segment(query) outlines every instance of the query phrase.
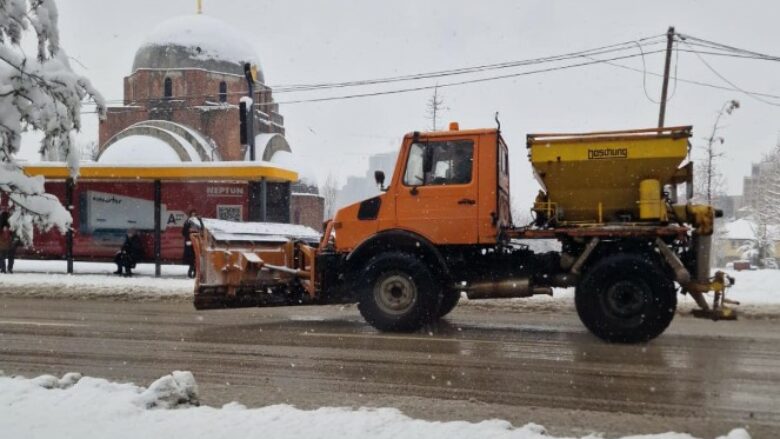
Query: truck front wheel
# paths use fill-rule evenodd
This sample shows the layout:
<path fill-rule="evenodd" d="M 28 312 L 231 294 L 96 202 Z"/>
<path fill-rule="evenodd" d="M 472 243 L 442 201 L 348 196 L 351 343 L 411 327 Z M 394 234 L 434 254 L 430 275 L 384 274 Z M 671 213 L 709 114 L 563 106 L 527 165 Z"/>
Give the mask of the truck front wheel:
<path fill-rule="evenodd" d="M 366 321 L 376 328 L 383 331 L 410 331 L 418 329 L 435 318 L 433 314 L 436 310 L 440 287 L 424 262 L 410 254 L 399 252 L 390 252 L 374 256 L 366 265 L 360 274 L 356 284 L 359 297 L 359 310 Z"/>
<path fill-rule="evenodd" d="M 583 324 L 594 334 L 605 341 L 627 343 L 648 341 L 660 335 L 669 325 L 674 315 L 676 307 L 676 292 L 673 282 L 649 259 L 640 255 L 617 254 L 599 261 L 586 272 L 575 293 L 575 303 L 578 314 Z"/>

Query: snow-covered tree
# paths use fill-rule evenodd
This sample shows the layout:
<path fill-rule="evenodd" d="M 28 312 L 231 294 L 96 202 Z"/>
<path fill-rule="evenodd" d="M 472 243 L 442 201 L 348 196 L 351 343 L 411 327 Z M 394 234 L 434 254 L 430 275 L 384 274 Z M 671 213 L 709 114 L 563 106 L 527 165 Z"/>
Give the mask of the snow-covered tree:
<path fill-rule="evenodd" d="M 756 225 L 754 230 L 756 241 L 754 246 L 757 253 L 756 257 L 761 265 L 764 258 L 773 257 L 774 242 L 770 232 L 776 224 L 780 224 L 780 144 L 771 153 L 766 155 L 759 165 L 758 181 L 752 185 L 754 203 L 750 208 L 752 217 Z"/>
<path fill-rule="evenodd" d="M 22 133 L 36 131 L 42 134 L 40 152 L 43 157 L 50 150 L 63 151 L 74 178 L 78 173 L 78 148 L 74 147 L 73 131 L 80 130 L 80 112 L 83 99 L 92 99 L 97 106 L 99 116 L 104 116 L 104 100 L 87 79 L 72 70 L 66 54 L 59 44 L 58 13 L 54 0 L 0 0 L 0 196 L 7 196 L 12 210 L 11 221 L 12 229 L 25 244 L 31 243 L 34 225 L 46 230 L 53 227 L 66 232 L 72 221 L 69 211 L 52 195 L 45 193 L 43 177 L 27 177 L 13 158 L 20 148 Z M 21 45 L 29 37 L 37 43 L 34 57 L 28 57 Z"/>
<path fill-rule="evenodd" d="M 325 219 L 331 218 L 335 215 L 336 207 L 336 203 L 338 196 L 338 189 L 335 177 L 330 172 L 321 188 L 321 194 L 324 200 Z"/>

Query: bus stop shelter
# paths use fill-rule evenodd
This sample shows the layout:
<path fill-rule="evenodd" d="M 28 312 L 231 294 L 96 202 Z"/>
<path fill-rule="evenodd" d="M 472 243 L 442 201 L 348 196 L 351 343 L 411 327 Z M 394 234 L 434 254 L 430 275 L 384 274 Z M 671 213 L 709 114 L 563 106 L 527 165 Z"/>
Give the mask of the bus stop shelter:
<path fill-rule="evenodd" d="M 64 192 L 61 201 L 70 211 L 74 211 L 74 190 L 80 182 L 109 182 L 117 184 L 137 184 L 141 182 L 153 184 L 154 224 L 153 232 L 155 275 L 161 276 L 161 234 L 162 229 L 161 206 L 167 183 L 176 183 L 178 187 L 189 182 L 244 182 L 248 184 L 247 197 L 248 213 L 247 218 L 251 221 L 267 221 L 269 216 L 268 207 L 268 199 L 269 185 L 285 184 L 289 193 L 289 184 L 297 180 L 298 176 L 296 172 L 263 162 L 208 162 L 204 163 L 185 163 L 174 165 L 111 165 L 95 163 L 81 164 L 77 179 L 70 177 L 70 169 L 62 163 L 40 163 L 24 166 L 24 172 L 30 176 L 42 176 L 46 179 L 48 192 L 49 185 L 64 184 Z M 74 249 L 74 232 L 72 228 L 65 234 L 65 258 L 67 262 L 67 273 L 73 273 Z M 286 219 L 289 221 L 289 211 Z"/>

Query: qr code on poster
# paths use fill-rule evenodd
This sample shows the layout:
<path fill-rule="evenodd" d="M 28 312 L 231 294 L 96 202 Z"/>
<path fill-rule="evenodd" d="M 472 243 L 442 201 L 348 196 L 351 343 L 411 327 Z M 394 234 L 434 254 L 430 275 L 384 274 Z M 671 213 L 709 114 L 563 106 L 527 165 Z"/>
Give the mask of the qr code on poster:
<path fill-rule="evenodd" d="M 217 205 L 217 218 L 221 220 L 240 222 L 242 221 L 242 206 L 238 205 Z"/>

